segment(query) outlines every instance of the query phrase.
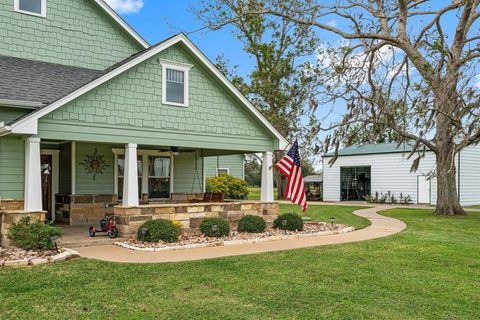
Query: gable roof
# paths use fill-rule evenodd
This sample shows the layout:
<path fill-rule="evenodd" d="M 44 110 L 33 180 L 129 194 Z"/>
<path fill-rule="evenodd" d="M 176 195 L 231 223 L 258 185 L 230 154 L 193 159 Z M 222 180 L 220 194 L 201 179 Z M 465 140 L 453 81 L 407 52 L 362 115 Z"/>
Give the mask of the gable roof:
<path fill-rule="evenodd" d="M 355 145 L 344 148 L 338 151 L 338 155 L 341 156 L 367 155 L 372 154 L 402 153 L 408 153 L 412 151 L 414 145 L 407 143 L 403 143 L 399 145 L 396 143 L 379 143 L 377 144 L 371 144 Z M 325 157 L 330 157 L 334 156 L 334 152 L 331 152 L 327 154 L 326 153 Z"/>
<path fill-rule="evenodd" d="M 141 36 L 124 20 L 103 0 L 94 0 L 95 3 L 109 16 L 124 30 L 135 40 L 141 45 L 145 48 L 146 48 L 150 47 L 149 43 Z"/>
<path fill-rule="evenodd" d="M 103 72 L 101 71 L 69 66 L 5 56 L 0 56 L 0 100 L 7 101 L 17 101 L 30 102 L 32 106 L 36 104 L 39 106 L 46 105 L 60 98 L 87 83 Z"/>
<path fill-rule="evenodd" d="M 232 93 L 238 98 L 251 114 L 255 116 L 269 132 L 279 140 L 279 148 L 284 149 L 287 145 L 287 141 L 265 118 L 235 87 L 182 32 L 136 54 L 109 68 L 104 72 L 84 85 L 46 106 L 38 109 L 16 120 L 7 126 L 0 127 L 0 134 L 6 131 L 12 133 L 36 134 L 38 126 L 38 119 L 46 115 L 104 83 L 128 70 L 154 56 L 166 49 L 178 43 L 183 43 L 193 55 L 201 61 L 206 68 L 216 76 L 227 88 Z"/>

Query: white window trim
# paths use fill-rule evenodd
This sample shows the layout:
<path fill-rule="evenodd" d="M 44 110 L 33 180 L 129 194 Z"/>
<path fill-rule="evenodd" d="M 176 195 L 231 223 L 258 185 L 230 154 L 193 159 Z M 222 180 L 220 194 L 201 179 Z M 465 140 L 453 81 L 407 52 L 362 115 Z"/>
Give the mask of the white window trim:
<path fill-rule="evenodd" d="M 14 0 L 14 11 L 17 12 L 34 16 L 46 18 L 47 10 L 47 0 L 41 0 L 41 12 L 40 14 L 33 12 L 22 10 L 20 8 L 20 0 Z"/>
<path fill-rule="evenodd" d="M 160 63 L 162 67 L 162 104 L 167 105 L 177 106 L 184 107 L 188 107 L 189 103 L 189 72 L 193 65 L 186 64 L 173 61 L 161 60 L 160 59 Z M 184 104 L 180 103 L 170 102 L 166 100 L 166 81 L 167 69 L 170 69 L 179 71 L 184 72 Z"/>
<path fill-rule="evenodd" d="M 230 168 L 219 168 L 221 167 L 217 168 L 217 176 L 219 176 L 219 170 L 223 170 L 227 171 L 228 176 L 230 173 Z"/>
<path fill-rule="evenodd" d="M 146 150 L 139 149 L 137 152 L 137 156 L 142 156 L 142 175 L 141 196 L 146 193 L 148 193 L 148 181 L 149 177 L 148 172 L 148 156 L 153 156 L 170 157 L 170 185 L 169 187 L 170 193 L 173 193 L 174 179 L 174 153 L 162 151 L 144 149 Z M 126 150 L 117 148 L 113 148 L 112 151 L 114 154 L 114 194 L 118 195 L 118 168 L 117 164 L 119 155 L 124 155 Z M 163 200 L 169 198 L 152 198 L 152 200 Z"/>

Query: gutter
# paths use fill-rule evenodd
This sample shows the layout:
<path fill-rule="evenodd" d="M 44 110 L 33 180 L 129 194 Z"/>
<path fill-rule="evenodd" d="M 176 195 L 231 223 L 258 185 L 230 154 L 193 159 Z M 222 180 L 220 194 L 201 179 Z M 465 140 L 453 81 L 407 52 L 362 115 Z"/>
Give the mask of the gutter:
<path fill-rule="evenodd" d="M 0 99 L 0 106 L 11 107 L 23 108 L 30 109 L 37 109 L 44 106 L 44 103 L 40 102 L 37 102 L 20 100 Z"/>
<path fill-rule="evenodd" d="M 0 137 L 5 136 L 11 133 L 11 128 L 10 126 L 6 126 L 4 122 L 0 122 Z"/>

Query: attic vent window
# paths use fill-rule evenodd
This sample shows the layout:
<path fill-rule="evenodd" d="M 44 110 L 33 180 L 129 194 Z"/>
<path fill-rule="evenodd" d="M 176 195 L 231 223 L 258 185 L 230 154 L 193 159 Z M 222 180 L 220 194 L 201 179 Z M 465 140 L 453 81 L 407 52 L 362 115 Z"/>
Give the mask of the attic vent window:
<path fill-rule="evenodd" d="M 162 103 L 168 105 L 180 106 L 187 107 L 189 98 L 189 71 L 192 66 L 181 63 L 162 61 Z"/>
<path fill-rule="evenodd" d="M 23 13 L 36 16 L 45 17 L 46 17 L 46 1 L 48 0 L 14 0 L 14 10 L 17 12 Z"/>

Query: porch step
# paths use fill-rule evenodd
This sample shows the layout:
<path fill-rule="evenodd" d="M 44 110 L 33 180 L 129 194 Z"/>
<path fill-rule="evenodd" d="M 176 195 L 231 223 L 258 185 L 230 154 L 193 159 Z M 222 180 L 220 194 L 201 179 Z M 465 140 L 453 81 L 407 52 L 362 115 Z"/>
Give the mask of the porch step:
<path fill-rule="evenodd" d="M 73 225 L 75 226 L 57 225 L 62 228 L 64 232 L 64 234 L 60 240 L 58 240 L 58 245 L 63 247 L 70 248 L 74 248 L 105 245 L 110 245 L 117 241 L 122 241 L 126 239 L 118 237 L 120 238 L 111 239 L 104 233 L 99 233 L 94 237 L 89 237 L 88 233 L 89 225 Z"/>
<path fill-rule="evenodd" d="M 85 237 L 85 239 L 71 239 L 59 240 L 58 242 L 59 246 L 61 246 L 67 248 L 73 248 L 86 247 L 106 245 L 112 245 L 114 242 L 126 240 L 125 238 L 117 238 L 113 239 L 109 238 L 106 236 L 101 235 L 92 238 L 90 237 Z"/>

